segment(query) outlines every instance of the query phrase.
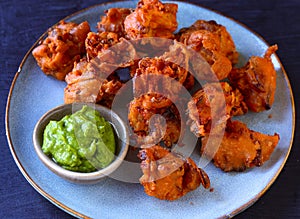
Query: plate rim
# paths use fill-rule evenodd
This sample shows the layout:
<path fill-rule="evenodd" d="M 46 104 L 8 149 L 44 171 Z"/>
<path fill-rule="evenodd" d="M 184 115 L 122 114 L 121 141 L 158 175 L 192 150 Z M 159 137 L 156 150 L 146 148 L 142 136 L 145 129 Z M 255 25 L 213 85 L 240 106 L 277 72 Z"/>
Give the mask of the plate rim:
<path fill-rule="evenodd" d="M 14 147 L 10 133 L 9 128 L 9 113 L 11 100 L 15 85 L 18 78 L 22 71 L 22 67 L 30 55 L 32 51 L 37 45 L 46 35 L 49 29 L 50 28 L 58 24 L 62 20 L 66 20 L 80 14 L 97 7 L 103 7 L 110 4 L 120 2 L 133 2 L 128 0 L 112 0 L 102 3 L 93 5 L 82 9 L 67 16 L 61 19 L 46 30 L 35 42 L 26 53 L 23 58 L 13 79 L 10 87 L 7 99 L 5 111 L 5 130 L 6 136 L 10 151 L 17 166 L 20 171 L 25 178 L 33 188 L 45 198 L 53 204 L 69 214 L 76 217 L 85 218 L 91 218 L 71 208 L 52 197 L 51 195 L 46 192 L 32 179 L 23 166 L 19 159 Z M 275 52 L 274 56 L 279 64 L 281 70 L 284 77 L 285 82 L 290 93 L 290 98 L 292 109 L 292 126 L 290 143 L 286 155 L 283 160 L 277 172 L 263 189 L 258 193 L 249 201 L 241 205 L 233 211 L 222 216 L 219 218 L 231 218 L 247 209 L 252 206 L 255 202 L 259 200 L 272 185 L 278 177 L 286 163 L 291 151 L 293 145 L 296 119 L 295 121 L 295 109 L 294 96 L 290 81 L 283 65 L 277 54 Z M 183 0 L 172 0 L 166 2 L 171 2 L 191 5 L 197 7 L 213 12 L 219 15 L 232 21 L 245 29 L 250 32 L 261 41 L 268 46 L 270 46 L 268 42 L 259 34 L 251 29 L 247 26 L 241 22 L 221 12 L 206 6 L 196 3 L 190 2 L 186 2 Z"/>

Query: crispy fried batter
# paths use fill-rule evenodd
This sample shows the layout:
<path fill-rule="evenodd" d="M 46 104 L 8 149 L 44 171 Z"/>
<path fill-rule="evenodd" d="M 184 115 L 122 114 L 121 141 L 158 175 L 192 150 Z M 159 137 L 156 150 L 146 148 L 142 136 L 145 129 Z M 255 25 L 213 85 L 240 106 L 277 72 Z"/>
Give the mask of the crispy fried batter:
<path fill-rule="evenodd" d="M 247 168 L 256 166 L 260 166 L 269 159 L 270 156 L 274 149 L 277 145 L 279 140 L 279 134 L 274 134 L 273 136 L 264 134 L 250 130 L 246 125 L 241 122 L 237 121 L 232 121 L 228 120 L 224 136 L 218 136 L 217 134 L 213 136 L 208 135 L 202 138 L 202 146 L 201 153 L 205 152 L 207 156 L 213 157 L 213 163 L 225 172 L 230 171 L 243 171 Z M 219 137 L 223 139 L 217 151 L 214 155 L 210 155 L 209 148 L 206 148 L 208 138 L 217 138 Z"/>
<path fill-rule="evenodd" d="M 251 110 L 255 112 L 259 112 L 270 109 L 274 101 L 275 92 L 276 88 L 276 73 L 271 59 L 271 55 L 278 49 L 277 44 L 268 48 L 264 56 L 265 57 L 260 57 L 254 56 L 250 58 L 247 64 L 243 67 L 239 69 L 233 69 L 229 76 L 229 79 L 233 85 L 238 88 L 245 97 L 245 101 L 247 105 Z"/>
<path fill-rule="evenodd" d="M 183 132 L 185 131 L 180 129 L 185 127 L 181 127 L 182 124 L 181 123 L 182 118 L 180 116 L 179 112 L 175 106 L 176 105 L 171 105 L 167 111 L 162 114 L 162 115 L 166 120 L 166 132 L 162 139 L 164 143 L 167 147 L 171 147 L 173 144 L 178 143 L 181 131 L 183 131 Z"/>
<path fill-rule="evenodd" d="M 204 59 L 204 58 L 199 55 L 194 50 L 187 48 L 185 45 L 175 40 L 173 42 L 160 58 L 166 61 L 166 62 L 170 62 L 175 64 L 179 66 L 183 69 L 187 71 L 188 73 L 184 82 L 183 83 L 184 87 L 188 90 L 192 89 L 195 83 L 195 77 L 199 80 L 207 80 L 211 77 L 212 73 L 210 66 L 207 63 Z"/>
<path fill-rule="evenodd" d="M 48 30 L 48 36 L 45 40 L 41 41 L 39 46 L 34 49 L 32 53 L 38 64 L 41 68 L 44 73 L 52 76 L 59 80 L 64 80 L 67 73 L 69 73 L 72 69 L 75 61 L 79 61 L 81 57 L 85 54 L 85 47 L 84 43 L 88 33 L 90 29 L 88 22 L 83 22 L 79 24 L 74 23 L 70 22 L 61 21 L 57 26 L 52 29 Z"/>
<path fill-rule="evenodd" d="M 225 121 L 232 116 L 241 115 L 247 113 L 247 107 L 241 94 L 237 89 L 233 89 L 227 82 L 221 82 L 220 84 L 212 83 L 207 84 L 201 89 L 196 92 L 188 103 L 188 110 L 190 129 L 195 135 L 199 137 L 207 134 L 210 130 L 211 121 L 214 115 L 216 120 Z M 212 112 L 212 107 L 210 106 L 214 106 L 214 112 Z M 223 101 L 226 106 L 221 105 Z"/>
<path fill-rule="evenodd" d="M 208 21 L 201 20 L 197 20 L 193 25 L 194 28 L 198 30 L 206 30 L 211 32 L 218 36 L 220 44 L 219 43 L 220 48 L 220 52 L 226 56 L 232 63 L 232 64 L 236 64 L 238 61 L 238 53 L 235 46 L 234 42 L 231 36 L 227 30 L 224 26 L 219 24 L 212 20 Z"/>
<path fill-rule="evenodd" d="M 97 97 L 97 102 L 98 102 L 102 105 L 106 106 L 111 109 L 113 101 L 116 95 L 123 85 L 123 84 L 117 76 L 113 74 L 106 80 L 104 82 L 101 86 Z"/>
<path fill-rule="evenodd" d="M 168 98 L 176 98 L 176 97 L 182 89 L 182 85 L 186 80 L 188 73 L 185 69 L 171 62 L 164 60 L 160 58 L 149 58 L 147 57 L 140 60 L 138 64 L 138 68 L 136 68 L 134 76 L 134 93 L 137 97 L 142 94 L 152 92 L 164 94 Z M 152 82 L 155 81 L 155 83 Z"/>
<path fill-rule="evenodd" d="M 137 58 L 137 55 L 136 50 L 132 43 L 127 40 L 123 38 L 120 38 L 118 43 L 108 44 L 106 45 L 108 49 L 102 49 L 102 51 L 97 53 L 99 54 L 93 60 L 94 66 L 97 67 L 98 65 L 99 70 L 107 72 L 111 72 L 110 73 L 118 68 L 124 68 L 132 66 Z"/>
<path fill-rule="evenodd" d="M 99 87 L 101 87 L 101 85 L 105 80 L 105 79 L 96 75 L 95 75 L 93 71 L 89 71 L 90 67 L 90 65 L 85 58 L 74 64 L 74 68 L 73 69 L 66 77 L 67 86 L 64 90 L 64 102 L 66 103 L 81 102 L 90 102 L 94 103 L 97 102 L 97 98 L 99 90 Z"/>
<path fill-rule="evenodd" d="M 178 7 L 178 4 L 166 3 L 164 4 L 158 0 L 140 0 L 134 12 L 127 16 L 124 22 L 126 32 L 130 40 L 131 39 L 138 39 L 146 37 L 151 37 L 174 38 L 174 32 L 177 28 L 177 24 L 176 15 Z"/>
<path fill-rule="evenodd" d="M 145 96 L 152 96 L 152 99 L 157 99 L 161 97 L 156 97 L 151 94 L 146 94 L 138 98 L 134 98 L 130 103 L 129 106 L 129 110 L 128 119 L 131 126 L 136 133 L 140 133 L 140 135 L 146 135 L 148 131 L 149 121 L 152 115 L 157 114 L 162 114 L 171 104 L 170 100 L 159 104 L 160 107 L 152 108 L 147 106 L 152 103 L 148 104 L 146 101 Z M 158 101 L 154 101 L 152 102 L 156 102 Z M 147 108 L 144 106 L 145 104 Z"/>
<path fill-rule="evenodd" d="M 180 198 L 189 192 L 195 190 L 202 184 L 207 190 L 210 186 L 210 182 L 208 177 L 206 173 L 201 169 L 197 167 L 197 166 L 191 158 L 186 159 L 177 153 L 171 152 L 157 145 L 150 147 L 140 151 L 138 156 L 142 160 L 141 167 L 143 175 L 140 179 L 140 183 L 144 186 L 145 191 L 149 196 L 153 196 L 159 199 L 168 200 L 175 200 Z"/>
<path fill-rule="evenodd" d="M 225 27 L 219 24 L 214 21 L 208 21 L 198 20 L 191 26 L 187 28 L 182 28 L 179 32 L 176 37 L 178 41 L 186 45 L 191 48 L 200 53 L 203 58 L 209 63 L 213 71 L 216 75 L 219 80 L 226 78 L 232 69 L 232 65 L 237 63 L 238 59 L 238 54 L 236 50 L 235 45 L 230 35 L 227 31 Z"/>
<path fill-rule="evenodd" d="M 90 34 L 89 32 L 85 41 L 85 45 L 87 53 L 87 56 L 89 60 L 101 54 L 101 53 L 119 42 L 119 38 L 117 34 L 112 32 L 104 32 L 98 33 L 90 32 Z"/>
<path fill-rule="evenodd" d="M 178 111 L 172 103 L 179 104 L 181 96 L 180 94 L 183 88 L 183 84 L 186 80 L 188 73 L 186 70 L 174 63 L 158 58 L 148 58 L 148 57 L 140 60 L 134 74 L 133 81 L 134 95 L 135 99 L 130 104 L 128 118 L 133 131 L 140 136 L 146 136 L 143 140 L 144 143 L 151 144 L 151 142 L 158 143 L 160 138 L 168 148 L 178 141 L 180 134 L 181 123 Z M 154 114 L 158 114 L 164 117 L 166 121 L 166 127 L 165 134 L 163 129 L 156 124 L 153 125 L 152 130 L 149 130 L 149 120 Z"/>
<path fill-rule="evenodd" d="M 142 138 L 137 140 L 137 144 L 153 144 L 159 143 L 161 139 L 166 146 L 170 147 L 179 140 L 181 126 L 180 117 L 176 107 L 172 106 L 172 101 L 171 101 L 158 94 L 148 93 L 136 98 L 135 98 L 130 102 L 129 107 L 128 119 L 131 127 L 136 134 Z M 154 120 L 152 125 L 150 125 L 151 118 L 156 114 L 160 115 L 164 117 L 166 126 L 164 131 L 162 121 L 158 120 Z"/>
<path fill-rule="evenodd" d="M 225 78 L 232 68 L 230 61 L 223 55 L 217 52 L 212 53 L 210 51 L 200 47 L 201 49 L 200 53 L 196 48 L 194 48 L 190 45 L 185 45 L 181 42 L 175 41 L 169 47 L 169 49 L 160 57 L 167 61 L 175 63 L 185 69 L 189 72 L 189 76 L 186 80 L 191 79 L 193 80 L 189 81 L 192 84 L 187 84 L 187 89 L 189 89 L 194 85 L 194 81 L 195 77 L 198 81 L 202 80 L 210 82 L 215 82 Z M 212 35 L 205 30 L 202 31 L 209 33 L 207 34 Z M 209 41 L 208 45 L 212 43 Z"/>
<path fill-rule="evenodd" d="M 182 84 L 185 80 L 187 76 L 187 71 L 178 65 L 168 61 L 166 61 L 160 58 L 150 58 L 146 57 L 139 61 L 139 67 L 136 71 L 135 75 L 146 74 L 158 74 L 167 75 L 170 77 L 175 79 Z"/>
<path fill-rule="evenodd" d="M 124 24 L 125 19 L 132 11 L 131 9 L 125 8 L 111 8 L 105 11 L 105 13 L 106 15 L 102 17 L 100 22 L 97 23 L 97 28 L 98 32 L 112 32 L 118 34 L 118 37 L 125 37 L 126 35 Z"/>
<path fill-rule="evenodd" d="M 78 62 L 75 62 L 73 70 L 66 77 L 67 86 L 65 89 L 65 103 L 82 102 L 88 102 L 99 103 L 108 107 L 111 107 L 113 101 L 115 96 L 123 84 L 117 75 L 116 70 L 130 66 L 135 62 L 136 52 L 132 44 L 123 38 L 119 40 L 117 34 L 110 32 L 94 33 L 90 32 L 86 41 L 86 45 L 88 53 L 88 58 L 83 59 Z"/>
<path fill-rule="evenodd" d="M 67 86 L 64 90 L 64 99 L 65 103 L 81 102 L 85 102 L 100 103 L 108 107 L 111 107 L 112 102 L 116 94 L 123 84 L 119 81 L 118 77 L 113 74 L 109 76 L 103 74 L 99 71 L 96 72 L 92 64 L 85 59 L 80 60 L 82 61 L 75 63 L 73 70 L 66 77 Z"/>

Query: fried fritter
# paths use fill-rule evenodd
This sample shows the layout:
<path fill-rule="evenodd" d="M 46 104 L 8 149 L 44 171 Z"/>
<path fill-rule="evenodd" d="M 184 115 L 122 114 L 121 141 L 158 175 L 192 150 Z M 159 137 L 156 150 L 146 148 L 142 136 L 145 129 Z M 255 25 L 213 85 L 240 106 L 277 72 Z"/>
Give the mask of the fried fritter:
<path fill-rule="evenodd" d="M 166 61 L 167 62 L 173 63 L 179 66 L 183 69 L 187 71 L 188 73 L 184 82 L 183 83 L 184 87 L 188 90 L 192 89 L 195 83 L 195 77 L 199 80 L 211 80 L 212 72 L 211 68 L 208 64 L 204 58 L 199 55 L 192 49 L 175 40 L 169 47 L 166 51 L 160 58 Z"/>
<path fill-rule="evenodd" d="M 219 45 L 219 51 L 224 55 L 231 61 L 233 65 L 238 63 L 238 53 L 235 46 L 234 42 L 231 36 L 227 30 L 224 26 L 217 23 L 216 21 L 212 20 L 208 21 L 202 20 L 198 20 L 192 25 L 195 29 L 200 30 L 206 30 L 218 36 L 220 44 Z"/>
<path fill-rule="evenodd" d="M 276 86 L 276 72 L 273 64 L 271 59 L 271 55 L 276 52 L 278 48 L 276 44 L 267 49 L 264 57 L 259 57 L 255 56 L 251 57 L 245 66 L 241 68 L 237 69 L 233 69 L 228 78 L 233 86 L 237 87 L 245 97 L 245 101 L 250 110 L 255 112 L 259 112 L 270 109 L 274 101 Z"/>
<path fill-rule="evenodd" d="M 123 38 L 119 38 L 119 42 L 115 43 L 104 43 L 106 49 L 102 48 L 102 49 L 98 54 L 92 61 L 94 63 L 94 67 L 99 69 L 97 70 L 102 71 L 104 71 L 108 73 L 113 73 L 111 72 L 119 68 L 124 68 L 132 66 L 137 58 L 137 55 L 135 47 L 133 46 L 131 42 Z M 101 42 L 98 47 L 101 48 L 102 44 Z M 97 50 L 96 48 L 95 51 Z"/>
<path fill-rule="evenodd" d="M 34 49 L 32 53 L 38 64 L 46 75 L 50 75 L 59 80 L 64 80 L 66 75 L 72 70 L 74 62 L 80 60 L 86 52 L 84 43 L 88 33 L 90 32 L 90 27 L 88 22 L 83 22 L 79 24 L 74 23 L 70 22 L 61 21 L 58 25 L 48 31 L 48 34 L 47 38 L 41 41 L 39 46 Z"/>
<path fill-rule="evenodd" d="M 147 135 L 149 123 L 149 121 L 152 115 L 157 114 L 161 114 L 172 104 L 169 100 L 163 102 L 164 104 L 160 103 L 161 107 L 157 107 L 152 109 L 151 107 L 146 107 L 142 106 L 145 105 L 144 101 L 145 101 L 144 97 L 150 95 L 153 97 L 151 98 L 156 100 L 157 99 L 161 97 L 159 96 L 158 98 L 150 94 L 146 94 L 138 98 L 134 98 L 130 103 L 128 112 L 129 110 L 128 118 L 130 125 L 134 131 L 136 133 L 140 133 L 140 135 Z M 148 106 L 148 104 L 146 101 L 146 106 Z M 152 103 L 150 102 L 149 106 Z M 155 102 L 157 101 L 152 101 Z"/>
<path fill-rule="evenodd" d="M 140 139 L 136 139 L 138 145 L 143 144 L 153 145 L 163 141 L 166 146 L 170 147 L 177 142 L 180 136 L 181 122 L 179 114 L 176 107 L 172 106 L 172 101 L 171 101 L 159 94 L 147 93 L 137 98 L 137 97 L 132 100 L 129 105 L 128 116 L 128 120 L 130 125 L 132 129 L 137 135 L 137 137 L 141 137 Z M 162 121 L 154 117 L 154 115 L 161 115 L 166 121 Z M 150 125 L 151 119 L 155 118 Z"/>
<path fill-rule="evenodd" d="M 131 39 L 138 39 L 148 37 L 160 37 L 164 38 L 173 39 L 174 37 L 174 32 L 177 28 L 177 23 L 176 16 L 178 5 L 170 3 L 163 3 L 158 0 L 140 0 L 137 5 L 136 9 L 129 15 L 125 19 L 124 23 L 126 32 L 130 40 Z"/>
<path fill-rule="evenodd" d="M 226 78 L 232 69 L 232 65 L 237 63 L 238 59 L 238 54 L 236 50 L 235 45 L 230 35 L 227 31 L 225 27 L 219 24 L 214 21 L 208 21 L 198 20 L 191 26 L 187 28 L 182 28 L 179 32 L 176 37 L 178 41 L 184 44 L 198 52 L 209 64 L 219 80 Z"/>
<path fill-rule="evenodd" d="M 98 32 L 112 32 L 117 34 L 119 38 L 121 37 L 125 37 L 126 35 L 124 24 L 125 19 L 132 11 L 131 9 L 125 8 L 111 8 L 105 11 L 105 13 L 106 15 L 102 17 L 100 22 L 97 23 L 97 28 Z"/>
<path fill-rule="evenodd" d="M 92 72 L 94 71 L 89 71 L 90 66 L 86 59 L 82 59 L 82 60 L 74 64 L 74 68 L 73 69 L 66 77 L 67 86 L 64 90 L 64 102 L 66 103 L 81 102 L 87 102 L 96 103 L 99 90 L 102 84 L 106 80 L 102 77 L 98 77 Z"/>
<path fill-rule="evenodd" d="M 170 77 L 175 79 L 182 84 L 185 80 L 187 76 L 188 71 L 179 66 L 171 62 L 166 61 L 160 58 L 150 58 L 146 57 L 139 61 L 139 67 L 136 71 L 135 75 L 148 74 L 158 74 L 167 75 Z"/>
<path fill-rule="evenodd" d="M 226 172 L 231 171 L 243 171 L 247 168 L 250 168 L 256 166 L 260 166 L 269 159 L 274 149 L 277 145 L 280 138 L 278 134 L 270 135 L 263 134 L 249 129 L 244 123 L 238 121 L 234 121 L 228 120 L 226 127 L 224 136 L 218 136 L 218 134 L 212 136 L 208 135 L 202 138 L 202 145 L 201 154 L 205 153 L 207 157 L 212 157 L 213 162 L 215 166 L 221 169 Z M 206 147 L 208 138 L 222 138 L 222 141 L 218 149 L 215 154 L 211 154 L 210 149 Z"/>
<path fill-rule="evenodd" d="M 80 60 L 82 61 L 75 63 L 73 70 L 66 77 L 67 86 L 64 90 L 64 103 L 83 102 L 100 103 L 108 107 L 111 107 L 112 102 L 116 94 L 123 85 L 120 81 L 118 77 L 113 74 L 109 75 L 101 74 L 100 70 L 96 72 L 92 64 L 85 59 Z"/>
<path fill-rule="evenodd" d="M 89 32 L 85 41 L 85 45 L 87 54 L 87 57 L 89 60 L 96 57 L 101 53 L 119 42 L 119 38 L 117 34 L 113 32 L 104 32 L 98 33 L 90 32 L 90 34 Z"/>
<path fill-rule="evenodd" d="M 198 90 L 192 97 L 192 98 L 188 103 L 188 113 L 189 119 L 190 129 L 195 135 L 199 137 L 204 136 L 210 131 L 210 127 L 213 116 L 216 121 L 222 121 L 224 122 L 233 116 L 245 114 L 248 110 L 243 97 L 241 93 L 237 89 L 233 89 L 227 82 L 222 82 L 218 84 L 214 83 L 205 84 L 202 89 Z M 221 103 L 224 102 L 225 106 Z M 212 105 L 213 107 L 214 110 L 212 110 Z"/>
<path fill-rule="evenodd" d="M 112 106 L 113 101 L 116 95 L 123 85 L 123 84 L 117 76 L 113 74 L 108 78 L 104 82 L 101 86 L 97 97 L 97 102 L 102 105 L 107 106 L 105 107 L 111 108 Z"/>
<path fill-rule="evenodd" d="M 188 74 L 187 70 L 171 62 L 164 60 L 160 58 L 149 58 L 147 57 L 140 60 L 134 74 L 133 84 L 134 90 L 134 95 L 138 96 L 147 93 L 155 92 L 156 93 L 160 93 L 169 98 L 177 99 L 175 98 L 183 88 L 182 84 L 185 82 Z"/>
<path fill-rule="evenodd" d="M 184 95 L 180 95 L 183 87 L 183 84 L 186 80 L 188 73 L 185 69 L 171 62 L 165 61 L 160 58 L 147 58 L 142 59 L 138 62 L 138 66 L 135 70 L 133 79 L 134 99 L 130 104 L 128 118 L 131 126 L 133 130 L 138 136 L 143 137 L 142 142 L 149 144 L 153 143 L 157 144 L 161 139 L 166 146 L 170 147 L 175 143 L 177 143 L 180 136 L 181 123 L 179 113 L 174 104 L 178 105 L 181 104 L 180 99 Z M 163 116 L 166 121 L 165 131 L 158 121 L 154 122 L 151 131 L 149 128 L 150 117 L 157 114 Z"/>
<path fill-rule="evenodd" d="M 208 176 L 202 169 L 198 168 L 194 161 L 190 158 L 186 158 L 174 152 L 170 152 L 160 146 L 156 145 L 149 148 L 146 148 L 140 151 L 138 156 L 142 160 L 141 167 L 143 175 L 140 179 L 140 183 L 144 186 L 145 193 L 156 198 L 164 200 L 174 200 L 178 199 L 187 194 L 187 193 L 196 189 L 201 185 L 207 189 L 210 187 L 210 181 Z"/>
<path fill-rule="evenodd" d="M 131 66 L 135 59 L 136 53 L 132 44 L 123 38 L 119 42 L 115 33 L 101 32 L 103 33 L 89 33 L 86 41 L 86 45 L 88 52 L 89 60 L 87 57 L 79 61 L 74 63 L 74 68 L 66 77 L 67 86 L 65 89 L 65 103 L 80 102 L 86 102 L 99 103 L 110 108 L 115 96 L 123 84 L 116 71 Z"/>

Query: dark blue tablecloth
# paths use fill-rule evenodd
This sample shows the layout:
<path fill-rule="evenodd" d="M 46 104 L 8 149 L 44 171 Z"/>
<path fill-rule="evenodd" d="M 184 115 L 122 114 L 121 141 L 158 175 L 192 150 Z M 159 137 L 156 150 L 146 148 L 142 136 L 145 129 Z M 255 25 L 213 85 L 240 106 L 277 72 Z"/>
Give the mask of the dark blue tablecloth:
<path fill-rule="evenodd" d="M 21 1 L 15 0 L 6 1 L 0 0 L 0 116 L 0 151 L 1 155 L 0 162 L 0 218 L 73 218 L 55 206 L 33 189 L 20 172 L 9 150 L 5 134 L 5 109 L 7 97 L 11 83 L 21 61 L 25 54 L 42 33 L 59 20 L 72 13 L 89 6 L 103 2 L 94 0 L 50 0 L 25 0 Z M 290 79 L 294 93 L 296 108 L 300 106 L 300 57 L 298 49 L 300 50 L 300 0 L 295 0 L 202 0 L 194 2 L 221 12 L 243 23 L 262 36 L 270 44 L 278 44 L 280 49 L 277 53 L 283 64 Z M 236 218 L 300 218 L 300 146 L 300 137 L 296 127 L 295 140 L 290 156 L 283 170 L 275 182 L 259 201 L 245 211 L 239 214 Z"/>

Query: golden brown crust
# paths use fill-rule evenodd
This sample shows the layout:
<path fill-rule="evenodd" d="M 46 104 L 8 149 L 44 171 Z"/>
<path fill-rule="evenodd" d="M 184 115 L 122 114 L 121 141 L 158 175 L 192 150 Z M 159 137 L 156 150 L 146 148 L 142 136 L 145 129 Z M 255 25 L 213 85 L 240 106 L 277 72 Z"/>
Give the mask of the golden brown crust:
<path fill-rule="evenodd" d="M 219 24 L 212 20 L 209 21 L 199 20 L 192 25 L 197 29 L 202 29 L 207 30 L 213 33 L 218 36 L 220 44 L 220 52 L 224 55 L 231 61 L 233 65 L 237 63 L 238 61 L 238 53 L 235 46 L 234 42 L 231 36 L 227 30 L 224 26 Z"/>
<path fill-rule="evenodd" d="M 236 50 L 235 45 L 230 35 L 227 31 L 225 27 L 219 24 L 214 21 L 210 21 L 198 20 L 194 24 L 187 28 L 182 28 L 176 36 L 177 40 L 198 52 L 209 64 L 219 80 L 226 78 L 232 69 L 232 65 L 236 64 L 238 60 L 238 54 Z"/>
<path fill-rule="evenodd" d="M 134 75 L 134 94 L 138 96 L 145 93 L 154 92 L 162 94 L 171 99 L 171 97 L 173 101 L 182 89 L 182 84 L 185 82 L 188 75 L 188 71 L 181 67 L 173 63 L 160 58 L 149 58 L 147 57 L 142 59 L 138 62 L 138 66 L 135 70 Z"/>
<path fill-rule="evenodd" d="M 124 22 L 126 32 L 130 40 L 131 39 L 138 39 L 147 37 L 151 37 L 174 38 L 174 32 L 177 28 L 177 22 L 176 18 L 177 8 L 178 8 L 177 4 L 165 3 L 165 4 L 157 0 L 140 0 L 135 10 L 131 14 L 127 16 Z"/>
<path fill-rule="evenodd" d="M 156 144 L 162 141 L 167 147 L 171 147 L 174 143 L 178 142 L 180 134 L 181 128 L 180 116 L 175 106 L 172 106 L 172 101 L 158 94 L 148 93 L 132 100 L 129 105 L 128 116 L 128 120 L 130 125 L 132 129 L 138 136 L 142 138 L 142 142 L 137 139 L 137 144 Z M 155 115 L 159 115 L 165 118 L 165 131 L 163 128 L 163 121 L 158 120 L 159 118 L 152 117 Z M 152 126 L 150 123 L 150 118 L 154 119 Z"/>
<path fill-rule="evenodd" d="M 119 42 L 119 39 L 118 34 L 117 34 L 113 32 L 103 32 L 99 33 L 89 32 L 85 41 L 85 46 L 87 54 L 88 59 L 91 60 L 91 59 L 97 57 L 99 54 L 100 56 L 102 52 L 108 49 Z"/>
<path fill-rule="evenodd" d="M 246 125 L 241 122 L 237 121 L 232 121 L 228 120 L 225 132 L 222 141 L 218 149 L 214 155 L 211 155 L 213 160 L 214 165 L 226 172 L 231 171 L 243 171 L 247 168 L 256 166 L 260 166 L 269 159 L 271 154 L 278 143 L 279 139 L 279 134 L 274 134 L 273 136 L 264 134 L 250 130 Z M 205 151 L 209 151 L 209 148 L 206 148 L 208 138 L 216 138 L 221 137 L 217 135 L 213 136 L 207 135 L 202 139 L 202 147 L 201 151 L 202 155 Z"/>
<path fill-rule="evenodd" d="M 39 46 L 34 49 L 32 53 L 38 64 L 41 68 L 44 73 L 52 76 L 59 80 L 64 80 L 66 74 L 72 70 L 74 61 L 79 61 L 85 52 L 85 47 L 84 43 L 87 35 L 90 31 L 90 27 L 87 22 L 83 22 L 79 24 L 74 23 L 70 22 L 61 21 L 58 25 L 48 31 L 48 35 L 46 39 L 41 42 Z"/>
<path fill-rule="evenodd" d="M 255 112 L 259 112 L 270 109 L 273 104 L 275 96 L 276 84 L 276 72 L 273 64 L 271 59 L 271 55 L 278 49 L 277 44 L 267 49 L 264 57 L 260 57 L 254 56 L 250 58 L 248 62 L 244 67 L 237 69 L 233 69 L 229 76 L 229 79 L 233 86 L 237 87 L 245 97 L 245 101 L 250 110 Z"/>
<path fill-rule="evenodd" d="M 75 63 L 73 70 L 66 76 L 67 87 L 64 90 L 64 103 L 84 102 L 101 103 L 101 104 L 110 108 L 112 104 L 114 98 L 116 94 L 123 85 L 119 78 L 112 74 L 108 76 L 95 71 L 92 63 L 87 61 L 85 58 L 80 61 Z"/>
<path fill-rule="evenodd" d="M 210 126 L 214 115 L 216 121 L 225 121 L 233 116 L 246 114 L 247 110 L 247 107 L 241 94 L 237 89 L 233 89 L 227 82 L 221 82 L 220 84 L 212 83 L 207 84 L 201 89 L 196 92 L 188 103 L 188 111 L 190 128 L 193 133 L 198 137 L 203 136 L 210 132 Z M 214 112 L 212 112 L 212 107 L 213 105 Z M 220 103 L 224 102 L 225 106 Z"/>
<path fill-rule="evenodd" d="M 206 188 L 210 188 L 210 182 L 208 177 L 206 173 L 198 167 L 190 157 L 186 159 L 179 155 L 173 152 L 170 152 L 160 146 L 156 145 L 149 148 L 144 149 L 139 152 L 139 156 L 142 161 L 141 164 L 141 168 L 144 175 L 140 178 L 140 182 L 144 187 L 145 191 L 148 195 L 153 196 L 159 199 L 168 200 L 176 200 L 183 196 L 189 192 L 194 190 L 198 188 L 201 184 Z"/>
<path fill-rule="evenodd" d="M 119 38 L 120 37 L 125 37 L 126 35 L 124 24 L 125 19 L 132 11 L 131 9 L 125 8 L 111 8 L 105 11 L 105 16 L 102 17 L 100 22 L 97 23 L 97 28 L 98 32 L 112 32 L 117 34 Z"/>

